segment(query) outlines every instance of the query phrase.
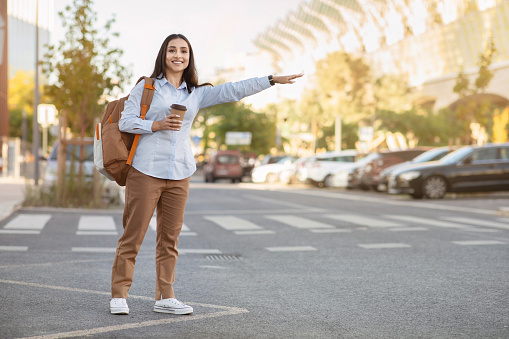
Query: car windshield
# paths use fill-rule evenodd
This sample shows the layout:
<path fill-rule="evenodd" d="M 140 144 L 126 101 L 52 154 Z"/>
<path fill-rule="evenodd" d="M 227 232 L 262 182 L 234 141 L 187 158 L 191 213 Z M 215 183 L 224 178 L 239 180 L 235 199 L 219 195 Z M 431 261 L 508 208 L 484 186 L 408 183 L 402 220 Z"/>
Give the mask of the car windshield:
<path fill-rule="evenodd" d="M 235 164 L 239 163 L 239 157 L 234 155 L 221 155 L 217 157 L 217 163 L 220 164 Z"/>
<path fill-rule="evenodd" d="M 425 152 L 419 155 L 410 161 L 416 163 L 426 162 L 430 161 L 437 160 L 437 157 L 447 152 L 442 148 L 438 149 L 433 149 Z"/>
<path fill-rule="evenodd" d="M 455 163 L 462 159 L 472 151 L 473 147 L 469 146 L 465 146 L 455 151 L 450 153 L 438 161 L 445 164 L 450 164 Z"/>

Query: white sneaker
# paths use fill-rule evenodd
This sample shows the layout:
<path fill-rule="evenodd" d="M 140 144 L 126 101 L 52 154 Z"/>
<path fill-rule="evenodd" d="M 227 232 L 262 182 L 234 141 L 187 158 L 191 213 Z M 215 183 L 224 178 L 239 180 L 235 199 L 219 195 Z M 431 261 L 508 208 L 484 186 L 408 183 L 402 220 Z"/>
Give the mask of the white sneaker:
<path fill-rule="evenodd" d="M 111 314 L 123 314 L 128 315 L 129 313 L 129 309 L 125 298 L 112 298 L 110 301 L 110 310 Z"/>
<path fill-rule="evenodd" d="M 168 298 L 166 299 L 156 300 L 154 308 L 155 312 L 165 313 L 178 314 L 180 315 L 193 313 L 193 309 L 192 307 L 181 302 L 174 298 Z"/>

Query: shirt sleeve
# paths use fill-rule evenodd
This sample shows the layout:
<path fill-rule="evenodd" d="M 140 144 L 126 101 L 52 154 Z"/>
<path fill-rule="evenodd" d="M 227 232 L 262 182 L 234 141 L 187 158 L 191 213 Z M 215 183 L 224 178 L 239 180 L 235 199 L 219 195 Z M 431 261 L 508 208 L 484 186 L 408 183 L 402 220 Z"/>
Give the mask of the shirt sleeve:
<path fill-rule="evenodd" d="M 140 105 L 143 92 L 144 88 L 145 80 L 141 80 L 131 91 L 129 97 L 124 103 L 124 109 L 121 114 L 121 117 L 119 121 L 119 130 L 123 132 L 131 133 L 136 134 L 140 134 L 153 133 L 152 128 L 153 121 L 145 120 L 140 118 L 141 114 L 141 110 Z"/>
<path fill-rule="evenodd" d="M 199 87 L 197 89 L 203 92 L 200 99 L 200 109 L 211 106 L 227 102 L 231 102 L 238 101 L 246 97 L 257 93 L 271 87 L 268 77 L 260 77 L 258 78 L 253 78 L 237 82 L 231 82 L 212 87 L 208 86 Z"/>

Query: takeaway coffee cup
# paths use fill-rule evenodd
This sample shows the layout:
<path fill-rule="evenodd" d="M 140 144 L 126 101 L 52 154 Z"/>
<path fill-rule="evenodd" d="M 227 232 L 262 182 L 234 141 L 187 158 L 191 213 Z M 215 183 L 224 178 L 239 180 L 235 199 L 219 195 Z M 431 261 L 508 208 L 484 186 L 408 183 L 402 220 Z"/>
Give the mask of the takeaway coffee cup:
<path fill-rule="evenodd" d="M 172 104 L 171 107 L 171 113 L 174 114 L 179 115 L 179 118 L 176 119 L 179 119 L 181 121 L 183 121 L 185 114 L 186 110 L 187 110 L 186 106 L 178 104 Z"/>

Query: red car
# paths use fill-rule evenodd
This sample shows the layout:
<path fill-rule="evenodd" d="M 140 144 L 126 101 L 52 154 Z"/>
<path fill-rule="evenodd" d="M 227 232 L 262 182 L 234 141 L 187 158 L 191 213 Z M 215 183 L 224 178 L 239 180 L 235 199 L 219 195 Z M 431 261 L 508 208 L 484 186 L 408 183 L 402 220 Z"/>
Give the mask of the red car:
<path fill-rule="evenodd" d="M 232 183 L 241 182 L 243 174 L 243 168 L 241 163 L 242 153 L 236 150 L 220 150 L 212 154 L 207 164 L 204 167 L 204 176 L 205 182 L 214 182 L 218 179 L 230 179 Z"/>

